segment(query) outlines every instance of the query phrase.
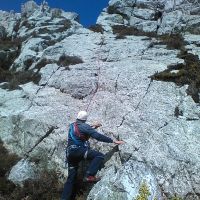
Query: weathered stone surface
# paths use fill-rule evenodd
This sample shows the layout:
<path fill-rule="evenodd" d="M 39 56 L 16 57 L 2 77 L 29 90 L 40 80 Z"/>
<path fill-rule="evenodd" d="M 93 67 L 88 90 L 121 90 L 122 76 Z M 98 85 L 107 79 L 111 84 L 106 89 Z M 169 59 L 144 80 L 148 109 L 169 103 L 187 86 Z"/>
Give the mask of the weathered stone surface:
<path fill-rule="evenodd" d="M 37 168 L 35 164 L 30 162 L 27 160 L 22 159 L 12 168 L 9 174 L 8 179 L 14 183 L 23 186 L 22 184 L 25 180 L 32 179 L 37 179 L 38 175 L 37 172 Z"/>
<path fill-rule="evenodd" d="M 2 26 L 0 26 L 0 39 L 2 39 L 6 37 L 6 29 Z"/>
<path fill-rule="evenodd" d="M 198 55 L 199 59 L 200 57 L 200 35 L 196 35 L 186 34 L 184 37 L 185 41 L 187 41 L 188 45 L 187 43 L 186 47 L 188 50 L 190 52 L 195 55 Z"/>
<path fill-rule="evenodd" d="M 111 25 L 116 25 L 112 22 L 114 21 L 110 16 L 117 14 L 121 15 L 124 19 L 124 23 L 139 29 L 139 30 L 146 31 L 157 32 L 160 34 L 172 33 L 184 31 L 188 30 L 192 33 L 199 34 L 199 14 L 198 9 L 199 11 L 199 2 L 197 1 L 177 0 L 179 1 L 168 0 L 170 1 L 162 0 L 157 1 L 139 0 L 131 0 L 127 1 L 119 0 L 113 0 L 109 2 L 107 10 L 103 12 L 103 19 L 101 14 L 97 22 L 110 31 L 112 31 L 107 28 Z M 123 21 L 121 20 L 120 24 L 123 24 Z"/>
<path fill-rule="evenodd" d="M 101 182 L 97 183 L 93 188 L 87 199 L 89 200 L 93 199 L 94 200 L 102 200 L 107 199 L 111 200 L 118 199 L 125 199 L 130 200 L 135 199 L 137 195 L 142 184 L 145 184 L 150 193 L 149 198 L 154 199 L 154 198 L 161 199 L 161 194 L 159 186 L 150 168 L 149 168 L 142 163 L 139 162 L 129 161 L 116 172 L 115 167 L 111 167 L 107 172 L 101 181 Z"/>
<path fill-rule="evenodd" d="M 27 2 L 21 6 L 21 12 L 22 16 L 24 16 L 29 17 L 33 12 L 39 8 L 39 6 L 32 0 L 31 0 Z"/>
<path fill-rule="evenodd" d="M 168 33 L 176 29 L 179 22 L 183 23 L 185 19 L 179 8 L 186 8 L 187 2 L 176 1 L 176 6 L 173 10 L 173 1 L 160 1 L 159 6 L 164 10 L 163 21 L 153 20 L 154 9 L 157 1 L 112 1 L 108 4 L 114 7 L 110 10 L 106 9 L 99 19 L 108 30 L 104 34 L 96 33 L 84 28 L 75 21 L 72 14 L 70 21 L 71 25 L 63 31 L 55 32 L 63 22 L 63 15 L 67 20 L 67 13 L 54 11 L 54 17 L 50 26 L 49 20 L 52 15 L 51 9 L 45 9 L 44 13 L 38 7 L 27 19 L 27 24 L 32 25 L 35 18 L 34 27 L 22 23 L 18 32 L 20 37 L 29 38 L 22 43 L 21 53 L 12 65 L 12 69 L 22 71 L 27 69 L 27 61 L 30 65 L 28 67 L 41 75 L 41 79 L 37 85 L 32 82 L 21 85 L 18 90 L 11 91 L 0 88 L 0 137 L 11 151 L 16 152 L 21 156 L 36 161 L 38 170 L 45 168 L 50 169 L 54 168 L 59 172 L 64 173 L 63 165 L 65 153 L 64 148 L 69 124 L 75 120 L 78 111 L 88 109 L 89 115 L 88 123 L 99 121 L 104 125 L 98 130 L 114 139 L 123 139 L 126 143 L 120 146 L 106 166 L 100 173 L 104 178 L 95 186 L 89 195 L 87 199 L 131 199 L 136 197 L 142 181 L 146 180 L 150 190 L 152 199 L 156 196 L 159 200 L 164 198 L 164 194 L 168 198 L 176 194 L 185 199 L 191 196 L 199 200 L 200 180 L 199 174 L 200 166 L 199 152 L 200 154 L 199 133 L 200 107 L 186 92 L 189 85 L 179 86 L 171 82 L 152 81 L 151 76 L 157 72 L 163 71 L 171 64 L 183 63 L 185 61 L 178 58 L 179 50 L 168 50 L 164 44 L 159 44 L 159 40 L 142 36 L 127 36 L 123 39 L 118 39 L 111 32 L 113 24 L 129 23 L 134 16 L 138 21 L 137 26 L 147 31 L 152 31 L 159 25 L 159 29 L 163 33 Z M 199 35 L 192 35 L 188 33 L 184 37 L 187 44 L 185 49 L 199 56 Z M 113 145 L 91 142 L 97 149 L 105 153 L 113 149 Z M 59 64 L 59 59 L 64 55 L 76 58 L 81 62 Z M 40 25 L 43 31 L 48 27 L 47 32 L 37 32 Z M 133 6 L 135 13 L 129 16 Z M 30 35 L 36 30 L 36 35 Z M 136 26 L 136 22 L 133 22 L 132 26 Z M 31 65 L 28 60 L 32 60 Z"/>

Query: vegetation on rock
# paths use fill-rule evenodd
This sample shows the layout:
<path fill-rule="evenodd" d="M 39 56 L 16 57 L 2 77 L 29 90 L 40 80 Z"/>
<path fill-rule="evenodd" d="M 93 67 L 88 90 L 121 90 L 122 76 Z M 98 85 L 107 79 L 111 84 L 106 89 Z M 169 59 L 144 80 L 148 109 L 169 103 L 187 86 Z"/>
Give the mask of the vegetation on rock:
<path fill-rule="evenodd" d="M 148 198 L 151 194 L 149 190 L 149 188 L 147 184 L 145 183 L 147 182 L 142 182 L 141 187 L 140 185 L 139 193 L 136 198 L 135 200 L 148 200 Z"/>
<path fill-rule="evenodd" d="M 116 38 L 117 39 L 125 39 L 127 35 L 128 36 L 134 35 L 137 36 L 142 36 L 155 37 L 157 36 L 156 32 L 145 32 L 134 27 L 132 27 L 121 25 L 115 25 L 113 26 L 112 27 L 113 33 L 117 35 Z"/>
<path fill-rule="evenodd" d="M 14 154 L 10 154 L 3 145 L 3 141 L 0 141 L 0 199 L 3 200 L 20 200 L 24 199 L 29 200 L 39 200 L 37 199 L 46 200 L 55 200 L 59 199 L 61 192 L 62 185 L 59 182 L 57 174 L 53 171 L 45 171 L 47 170 L 42 171 L 39 179 L 35 180 L 27 180 L 23 183 L 23 187 L 18 186 L 12 183 L 11 181 L 7 180 L 7 176 L 12 166 L 16 164 L 17 161 L 19 161 L 19 157 L 18 156 Z"/>
<path fill-rule="evenodd" d="M 171 65 L 167 67 L 167 69 L 161 72 L 158 72 L 154 74 L 154 75 L 150 77 L 154 80 L 173 82 L 180 86 L 187 85 L 188 85 L 187 91 L 186 91 L 189 96 L 190 94 L 196 104 L 200 102 L 199 95 L 198 95 L 200 91 L 200 61 L 198 56 L 188 52 L 185 48 L 184 45 L 185 45 L 183 37 L 180 35 L 172 35 L 174 36 L 162 37 L 164 36 L 161 37 L 162 41 L 166 44 L 169 49 L 178 49 L 181 51 L 179 52 L 178 57 L 184 60 L 184 63 L 182 64 Z"/>
<path fill-rule="evenodd" d="M 83 60 L 80 58 L 76 56 L 69 56 L 64 54 L 62 55 L 61 55 L 58 62 L 56 63 L 60 66 L 62 66 L 69 70 L 69 68 L 70 70 L 69 65 L 75 65 L 81 63 L 83 63 Z"/>
<path fill-rule="evenodd" d="M 99 24 L 94 24 L 96 25 L 92 25 L 88 28 L 94 32 L 97 32 L 103 34 L 104 30 L 102 26 Z"/>
<path fill-rule="evenodd" d="M 15 185 L 11 182 L 6 179 L 7 172 L 9 172 L 11 168 L 19 159 L 19 157 L 14 154 L 9 154 L 5 147 L 4 148 L 3 143 L 0 139 L 0 197 L 5 194 L 7 194 L 11 192 L 15 189 Z"/>

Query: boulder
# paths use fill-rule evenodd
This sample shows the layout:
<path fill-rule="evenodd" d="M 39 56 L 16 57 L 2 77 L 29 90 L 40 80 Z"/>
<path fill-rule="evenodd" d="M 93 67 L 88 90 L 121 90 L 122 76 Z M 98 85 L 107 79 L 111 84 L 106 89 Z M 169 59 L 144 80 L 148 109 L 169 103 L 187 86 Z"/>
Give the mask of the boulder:
<path fill-rule="evenodd" d="M 27 180 L 33 179 L 33 180 L 38 178 L 39 176 L 37 172 L 38 171 L 35 164 L 28 161 L 29 160 L 22 159 L 14 166 L 12 168 L 9 174 L 8 179 L 17 185 L 19 184 L 19 185 L 23 186 L 23 182 Z"/>

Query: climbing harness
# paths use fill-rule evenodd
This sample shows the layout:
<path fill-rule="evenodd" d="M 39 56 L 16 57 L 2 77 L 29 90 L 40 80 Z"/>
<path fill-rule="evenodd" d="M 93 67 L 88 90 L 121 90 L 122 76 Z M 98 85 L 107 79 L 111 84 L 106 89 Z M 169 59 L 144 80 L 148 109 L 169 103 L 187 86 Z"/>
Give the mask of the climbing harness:
<path fill-rule="evenodd" d="M 86 141 L 90 138 L 89 137 L 83 134 L 81 134 L 78 128 L 78 124 L 76 123 L 77 122 L 73 123 L 74 128 L 74 132 L 76 136 L 80 138 L 81 140 Z"/>
<path fill-rule="evenodd" d="M 80 143 L 76 138 L 76 137 L 81 138 L 79 139 L 85 142 L 88 141 L 89 137 L 83 134 L 81 134 L 78 128 L 78 126 L 76 122 L 75 122 L 71 124 L 70 123 L 70 128 L 69 133 L 72 139 L 77 146 L 81 146 Z"/>

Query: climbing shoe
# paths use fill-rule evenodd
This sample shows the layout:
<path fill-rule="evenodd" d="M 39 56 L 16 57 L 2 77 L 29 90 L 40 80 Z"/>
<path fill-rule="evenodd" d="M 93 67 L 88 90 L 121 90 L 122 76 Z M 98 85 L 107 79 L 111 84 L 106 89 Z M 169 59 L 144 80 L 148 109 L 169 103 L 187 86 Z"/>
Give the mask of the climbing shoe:
<path fill-rule="evenodd" d="M 86 176 L 88 177 L 84 177 L 83 182 L 98 182 L 101 178 L 100 177 L 90 176 Z"/>

